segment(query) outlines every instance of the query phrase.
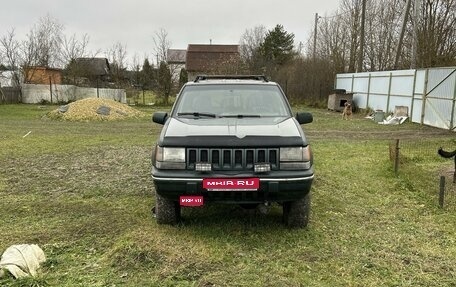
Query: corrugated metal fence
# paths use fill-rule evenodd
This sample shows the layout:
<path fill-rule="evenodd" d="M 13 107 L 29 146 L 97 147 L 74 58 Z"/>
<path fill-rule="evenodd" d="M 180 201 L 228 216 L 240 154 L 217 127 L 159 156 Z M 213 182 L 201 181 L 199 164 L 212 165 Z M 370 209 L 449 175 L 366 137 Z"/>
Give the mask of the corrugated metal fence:
<path fill-rule="evenodd" d="M 374 110 L 382 110 L 389 113 L 393 111 L 396 106 L 407 106 L 409 110 L 409 115 L 412 122 L 424 124 L 444 129 L 456 131 L 456 67 L 450 67 L 446 68 L 436 68 L 412 70 L 405 70 L 374 72 L 339 74 L 336 77 L 335 89 L 344 89 L 348 92 L 354 93 L 353 100 L 358 107 L 366 109 L 370 108 Z"/>

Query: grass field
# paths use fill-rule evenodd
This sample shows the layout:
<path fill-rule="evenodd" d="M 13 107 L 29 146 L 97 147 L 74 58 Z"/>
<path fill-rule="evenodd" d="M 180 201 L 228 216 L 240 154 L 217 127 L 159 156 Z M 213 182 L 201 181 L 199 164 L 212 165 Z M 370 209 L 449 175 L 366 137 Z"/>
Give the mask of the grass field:
<path fill-rule="evenodd" d="M 442 210 L 437 201 L 439 175 L 453 169 L 452 161 L 439 158 L 436 153 L 438 147 L 456 148 L 455 133 L 409 123 L 398 126 L 380 126 L 358 115 L 351 121 L 342 121 L 338 113 L 312 109 L 314 123 L 304 126 L 314 152 L 316 177 L 312 192 L 312 209 L 309 228 L 301 230 L 288 229 L 281 224 L 281 207 L 273 205 L 267 214 L 246 211 L 234 206 L 213 205 L 195 209 L 183 209 L 183 223 L 174 227 L 157 225 L 150 212 L 154 200 L 150 169 L 151 148 L 158 136 L 161 127 L 151 123 L 150 116 L 154 110 L 142 107 L 149 117 L 124 121 L 86 123 L 53 121 L 42 117 L 54 106 L 18 105 L 0 105 L 0 253 L 12 244 L 35 243 L 42 247 L 48 259 L 37 278 L 17 280 L 10 278 L 0 278 L 0 286 L 332 286 L 456 286 L 456 202 L 450 199 Z M 388 152 L 389 139 L 404 138 L 408 140 L 407 152 L 411 155 L 395 176 Z M 449 190 L 455 185 L 448 182 Z"/>

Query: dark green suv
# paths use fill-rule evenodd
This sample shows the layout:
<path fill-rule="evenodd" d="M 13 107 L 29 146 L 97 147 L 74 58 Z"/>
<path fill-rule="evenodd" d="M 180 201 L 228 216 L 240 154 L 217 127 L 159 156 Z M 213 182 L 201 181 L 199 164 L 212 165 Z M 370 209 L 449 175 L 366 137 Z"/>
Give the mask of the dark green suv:
<path fill-rule="evenodd" d="M 164 126 L 154 150 L 152 161 L 152 173 L 156 194 L 156 216 L 158 224 L 174 224 L 180 219 L 180 206 L 199 206 L 213 202 L 252 206 L 275 202 L 283 205 L 283 222 L 292 227 L 306 227 L 309 218 L 311 185 L 314 177 L 312 152 L 300 125 L 312 122 L 312 115 L 308 113 L 298 113 L 294 116 L 284 93 L 277 83 L 270 82 L 263 76 L 198 76 L 194 82 L 189 82 L 183 86 L 170 113 L 158 112 L 153 115 L 153 121 Z"/>

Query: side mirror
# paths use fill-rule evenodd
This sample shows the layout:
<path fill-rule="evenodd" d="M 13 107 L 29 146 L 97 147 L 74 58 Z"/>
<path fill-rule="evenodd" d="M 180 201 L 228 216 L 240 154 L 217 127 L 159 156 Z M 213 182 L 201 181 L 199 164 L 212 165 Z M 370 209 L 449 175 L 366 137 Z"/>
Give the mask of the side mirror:
<path fill-rule="evenodd" d="M 299 124 L 304 124 L 311 123 L 313 121 L 313 117 L 311 113 L 303 112 L 298 112 L 295 117 Z"/>
<path fill-rule="evenodd" d="M 152 117 L 152 121 L 158 124 L 159 124 L 163 125 L 166 121 L 168 117 L 168 113 L 164 112 L 155 112 Z"/>

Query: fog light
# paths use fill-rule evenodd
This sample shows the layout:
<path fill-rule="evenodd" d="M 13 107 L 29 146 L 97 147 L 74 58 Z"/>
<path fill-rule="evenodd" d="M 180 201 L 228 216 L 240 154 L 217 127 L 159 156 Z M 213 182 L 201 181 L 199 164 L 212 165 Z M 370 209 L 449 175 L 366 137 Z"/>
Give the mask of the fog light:
<path fill-rule="evenodd" d="M 208 172 L 212 170 L 212 167 L 210 163 L 202 162 L 200 162 L 195 164 L 195 170 L 197 171 L 204 172 Z"/>
<path fill-rule="evenodd" d="M 269 163 L 256 163 L 258 164 L 254 164 L 254 172 L 256 173 L 260 173 L 269 172 L 271 169 L 271 167 Z"/>

